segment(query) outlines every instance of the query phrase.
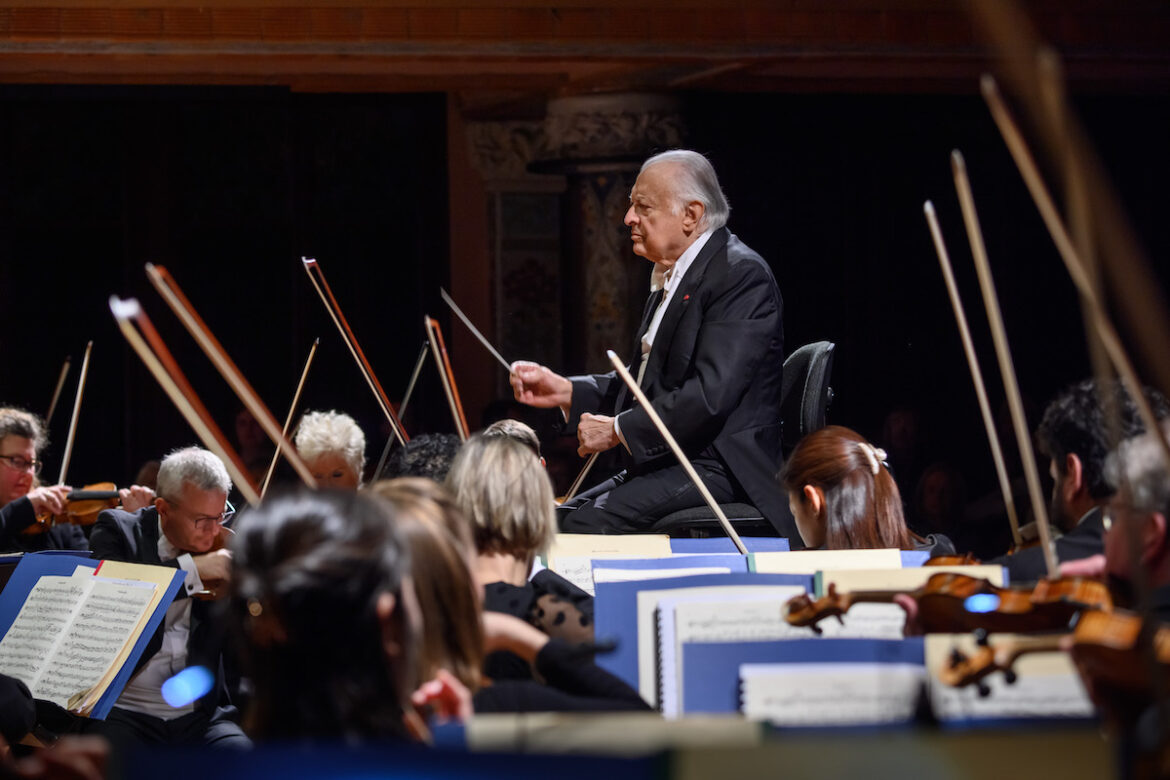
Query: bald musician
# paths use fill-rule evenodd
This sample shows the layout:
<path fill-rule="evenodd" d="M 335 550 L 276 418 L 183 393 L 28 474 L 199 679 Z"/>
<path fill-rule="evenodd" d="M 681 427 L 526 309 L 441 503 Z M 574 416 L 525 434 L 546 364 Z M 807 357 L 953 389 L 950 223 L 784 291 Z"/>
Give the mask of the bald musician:
<path fill-rule="evenodd" d="M 709 160 L 696 152 L 675 149 L 646 160 L 632 189 L 624 222 L 630 229 L 634 253 L 652 262 L 651 289 L 634 349 L 625 348 L 630 370 L 718 502 L 749 501 L 786 537 L 799 538 L 775 477 L 780 465 L 780 401 L 783 354 L 782 299 L 769 265 L 725 228 L 730 209 Z M 559 512 L 560 529 L 568 532 L 617 533 L 649 530 L 655 520 L 677 510 L 702 505 L 704 501 L 645 412 L 616 373 L 566 378 L 539 364 L 516 362 L 510 378 L 516 400 L 532 406 L 562 409 L 568 432 L 576 431 L 582 457 L 619 447 L 626 470 L 566 503 Z"/>

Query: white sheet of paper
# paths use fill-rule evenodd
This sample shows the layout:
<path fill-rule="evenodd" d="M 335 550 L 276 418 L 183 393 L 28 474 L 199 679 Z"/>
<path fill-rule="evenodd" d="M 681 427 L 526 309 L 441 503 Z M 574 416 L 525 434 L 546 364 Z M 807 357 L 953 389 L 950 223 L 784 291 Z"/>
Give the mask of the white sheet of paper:
<path fill-rule="evenodd" d="M 742 710 L 746 718 L 767 720 L 782 726 L 822 726 L 875 725 L 910 721 L 914 716 L 919 694 L 926 674 L 923 666 L 899 663 L 796 663 L 792 664 L 745 664 L 740 667 L 742 691 Z"/>
<path fill-rule="evenodd" d="M 1062 651 L 1042 652 L 1020 656 L 1013 665 L 1018 679 L 1009 686 L 1001 672 L 994 672 L 983 680 L 991 691 L 987 697 L 980 697 L 976 686 L 953 688 L 938 680 L 938 672 L 948 660 L 954 647 L 971 654 L 976 642 L 969 634 L 933 634 L 927 636 L 925 645 L 927 666 L 931 676 L 930 692 L 933 709 L 940 720 L 1060 718 L 1088 718 L 1093 716 L 1094 708 L 1068 654 Z M 993 644 L 1013 640 L 1014 634 L 995 634 L 990 638 Z"/>
<path fill-rule="evenodd" d="M 595 568 L 593 572 L 594 583 L 628 582 L 710 574 L 731 574 L 730 567 L 693 567 L 691 568 L 642 569 L 617 569 Z"/>
<path fill-rule="evenodd" d="M 901 569 L 901 550 L 891 548 L 868 550 L 827 550 L 774 552 L 754 553 L 755 569 L 756 573 L 778 573 L 811 574 L 824 570 L 867 569 Z"/>
<path fill-rule="evenodd" d="M 858 569 L 836 570 L 826 569 L 822 571 L 820 581 L 822 587 L 826 592 L 830 583 L 835 584 L 837 591 L 841 593 L 862 590 L 885 590 L 908 591 L 920 588 L 934 575 L 942 573 L 958 573 L 978 579 L 986 579 L 996 586 L 1002 586 L 1004 581 L 1004 567 L 992 565 L 976 565 L 972 566 L 940 566 L 897 569 Z"/>
<path fill-rule="evenodd" d="M 87 575 L 83 577 L 43 576 L 32 589 L 15 621 L 0 644 L 0 669 L 26 683 L 34 697 L 51 701 L 66 709 L 75 694 L 87 692 L 103 678 L 111 665 L 122 653 L 128 637 L 141 620 L 155 593 L 155 585 L 147 583 L 116 581 Z"/>
<path fill-rule="evenodd" d="M 656 611 L 661 601 L 670 598 L 700 594 L 712 596 L 732 596 L 741 594 L 766 593 L 780 586 L 770 585 L 729 585 L 725 586 L 704 586 L 642 591 L 637 594 L 636 615 L 637 625 L 638 673 L 638 690 L 644 700 L 658 706 L 656 671 L 658 651 L 656 639 Z"/>
<path fill-rule="evenodd" d="M 664 715 L 670 719 L 683 715 L 682 688 L 683 671 L 681 649 L 683 642 L 714 642 L 775 639 L 785 637 L 794 630 L 780 617 L 783 604 L 789 599 L 804 592 L 799 586 L 775 586 L 772 591 L 740 595 L 736 597 L 697 595 L 666 599 L 660 602 L 657 612 L 658 622 L 660 698 L 659 705 Z"/>

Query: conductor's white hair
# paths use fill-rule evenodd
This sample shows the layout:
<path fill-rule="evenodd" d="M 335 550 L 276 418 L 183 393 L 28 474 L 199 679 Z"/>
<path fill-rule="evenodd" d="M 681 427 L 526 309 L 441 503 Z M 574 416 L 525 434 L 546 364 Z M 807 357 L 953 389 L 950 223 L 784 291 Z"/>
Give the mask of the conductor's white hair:
<path fill-rule="evenodd" d="M 1158 512 L 1170 517 L 1170 471 L 1167 467 L 1163 450 L 1154 434 L 1148 432 L 1123 442 L 1106 460 L 1106 475 L 1112 484 L 1118 485 L 1132 507 L 1141 512 Z M 1161 426 L 1161 435 L 1170 437 L 1170 422 L 1164 420 Z"/>
<path fill-rule="evenodd" d="M 366 443 L 364 433 L 352 417 L 336 411 L 310 412 L 304 415 L 294 435 L 294 444 L 300 455 L 307 461 L 314 460 L 324 454 L 335 453 L 341 456 L 360 479 L 365 465 L 365 451 Z"/>
<path fill-rule="evenodd" d="M 700 230 L 714 230 L 725 226 L 729 218 L 730 206 L 720 186 L 714 168 L 705 156 L 694 151 L 678 149 L 660 153 L 649 158 L 643 163 L 640 173 L 655 165 L 670 163 L 678 166 L 680 174 L 674 181 L 674 193 L 676 198 L 675 215 L 686 204 L 697 201 L 704 206 L 704 216 L 700 223 Z"/>
<path fill-rule="evenodd" d="M 173 503 L 181 496 L 184 484 L 189 484 L 201 491 L 213 491 L 229 493 L 232 487 L 232 482 L 222 461 L 210 451 L 197 447 L 189 447 L 175 450 L 165 456 L 160 465 L 157 480 L 157 495 Z"/>

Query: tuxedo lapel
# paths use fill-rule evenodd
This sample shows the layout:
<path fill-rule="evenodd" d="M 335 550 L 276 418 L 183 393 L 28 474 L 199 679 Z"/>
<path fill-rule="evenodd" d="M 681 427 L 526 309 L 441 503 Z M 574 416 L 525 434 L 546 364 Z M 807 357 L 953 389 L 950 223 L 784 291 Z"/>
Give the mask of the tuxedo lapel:
<path fill-rule="evenodd" d="M 729 233 L 725 227 L 712 234 L 703 248 L 687 270 L 680 286 L 673 295 L 656 333 L 642 385 L 645 389 L 651 387 L 668 355 L 677 325 L 699 290 L 712 257 L 726 246 Z"/>
<path fill-rule="evenodd" d="M 142 563 L 157 565 L 162 562 L 158 553 L 159 529 L 159 521 L 157 510 L 148 508 L 144 510 L 139 521 L 140 539 L 140 548 L 138 552 L 138 556 Z"/>

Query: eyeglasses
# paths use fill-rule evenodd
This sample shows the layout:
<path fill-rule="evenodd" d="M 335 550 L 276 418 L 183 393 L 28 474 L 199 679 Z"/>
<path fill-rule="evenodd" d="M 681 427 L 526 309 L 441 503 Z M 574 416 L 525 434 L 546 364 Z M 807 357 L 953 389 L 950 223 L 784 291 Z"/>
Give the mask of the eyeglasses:
<path fill-rule="evenodd" d="M 34 475 L 38 475 L 41 471 L 43 466 L 43 461 L 37 460 L 30 461 L 19 455 L 0 455 L 0 460 L 4 461 L 8 467 L 18 471 L 31 471 Z"/>
<path fill-rule="evenodd" d="M 191 519 L 190 521 L 198 532 L 204 530 L 213 523 L 223 526 L 229 523 L 233 518 L 236 510 L 230 502 L 225 502 L 225 511 L 216 516 L 202 516 Z M 181 507 L 181 505 L 172 502 L 172 506 L 177 507 Z"/>

